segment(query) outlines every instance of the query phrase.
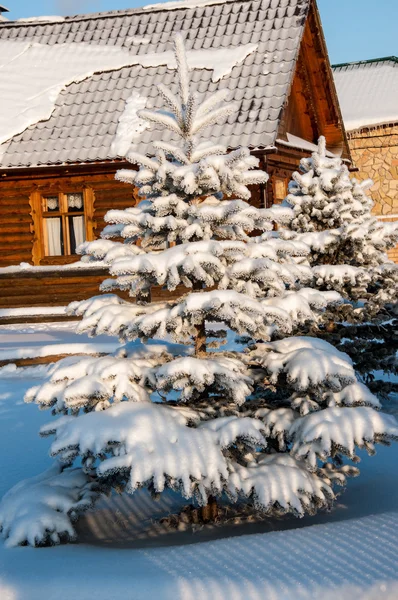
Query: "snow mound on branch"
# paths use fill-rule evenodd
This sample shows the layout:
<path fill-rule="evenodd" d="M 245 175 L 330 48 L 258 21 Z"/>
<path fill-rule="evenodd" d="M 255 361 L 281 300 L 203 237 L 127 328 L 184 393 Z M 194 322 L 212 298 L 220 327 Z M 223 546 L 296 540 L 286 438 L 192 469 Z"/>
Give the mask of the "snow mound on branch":
<path fill-rule="evenodd" d="M 153 484 L 155 492 L 161 492 L 167 487 L 180 490 L 186 499 L 196 495 L 205 504 L 209 493 L 221 493 L 225 481 L 228 477 L 227 461 L 222 452 L 223 447 L 235 443 L 237 439 L 243 438 L 258 446 L 267 444 L 261 432 L 263 425 L 259 420 L 244 418 L 231 418 L 215 422 L 213 429 L 211 420 L 199 428 L 186 427 L 187 419 L 181 411 L 153 404 L 121 403 L 101 412 L 94 412 L 78 417 L 63 417 L 41 429 L 42 434 L 56 433 L 51 448 L 51 454 L 69 462 L 75 455 L 95 456 L 111 454 L 97 466 L 97 474 L 101 477 L 111 476 L 119 472 L 128 473 L 128 489 L 132 494 L 139 486 Z"/>
<path fill-rule="evenodd" d="M 150 382 L 159 390 L 169 391 L 173 389 L 181 391 L 181 400 L 186 401 L 192 398 L 195 391 L 211 394 L 215 389 L 223 392 L 229 398 L 239 405 L 243 404 L 252 391 L 253 382 L 245 373 L 245 368 L 241 361 L 216 355 L 210 359 L 201 359 L 190 357 L 179 358 L 151 371 L 149 377 Z"/>
<path fill-rule="evenodd" d="M 266 231 L 272 229 L 275 222 L 285 226 L 291 221 L 291 210 L 280 206 L 268 208 L 257 208 L 242 200 L 220 200 L 214 196 L 210 196 L 198 204 L 182 200 L 174 193 L 166 196 L 155 196 L 151 202 L 144 200 L 135 207 L 123 210 L 109 210 L 105 218 L 106 222 L 114 224 L 105 228 L 102 238 L 122 237 L 130 241 L 140 239 L 144 239 L 144 247 L 149 244 L 156 234 L 163 236 L 168 242 L 179 241 L 185 243 L 213 239 L 230 239 L 248 241 L 252 239 L 247 234 L 255 230 Z M 308 253 L 309 248 L 300 242 L 292 242 L 289 247 L 292 255 L 304 255 Z M 138 176 L 142 177 L 142 171 L 119 172 L 118 179 L 127 180 L 127 173 L 133 173 L 129 177 L 136 185 Z M 162 165 L 156 165 L 159 170 Z"/>
<path fill-rule="evenodd" d="M 343 388 L 340 392 L 327 392 L 326 397 L 328 400 L 328 404 L 330 407 L 337 406 L 369 406 L 378 409 L 382 408 L 380 402 L 376 396 L 372 394 L 368 387 L 359 382 L 357 382 Z"/>
<path fill-rule="evenodd" d="M 297 294 L 307 300 L 310 306 L 317 309 L 321 309 L 325 308 L 330 305 L 335 304 L 339 304 L 343 302 L 341 295 L 337 292 L 333 291 L 321 291 L 311 288 L 302 288 L 296 292 L 286 292 L 285 296 L 287 297 L 291 294 Z"/>
<path fill-rule="evenodd" d="M 278 440 L 279 450 L 282 451 L 286 450 L 286 443 L 289 436 L 289 432 L 293 423 L 300 416 L 297 412 L 289 408 L 279 408 L 277 409 L 261 408 L 256 411 L 254 416 L 262 421 L 265 426 L 265 436 Z"/>
<path fill-rule="evenodd" d="M 87 259 L 91 260 L 102 260 L 106 264 L 112 264 L 116 259 L 125 258 L 131 258 L 137 255 L 144 254 L 144 251 L 139 246 L 132 244 L 127 244 L 106 239 L 98 239 L 93 241 L 80 244 L 77 249 L 77 253 L 83 256 L 82 261 L 86 263 Z"/>
<path fill-rule="evenodd" d="M 120 299 L 117 295 L 111 294 L 105 294 L 100 296 L 96 296 L 88 300 L 77 302 L 72 302 L 67 308 L 67 314 L 83 315 L 83 318 L 76 328 L 76 333 L 88 333 L 88 335 L 93 336 L 104 334 L 122 337 L 123 333 L 127 327 L 128 323 L 132 321 L 138 316 L 147 314 L 158 311 L 165 304 L 159 303 L 148 304 L 144 306 L 130 303 Z"/>
<path fill-rule="evenodd" d="M 114 261 L 110 270 L 111 275 L 119 276 L 117 282 L 119 287 L 131 289 L 132 296 L 139 291 L 146 290 L 155 284 L 167 287 L 170 291 L 175 289 L 181 283 L 190 288 L 196 282 L 202 282 L 208 287 L 212 287 L 224 275 L 225 267 L 219 258 L 222 254 L 222 247 L 215 241 L 204 241 L 175 246 L 162 252 L 151 252 L 140 256 L 121 258 Z"/>
<path fill-rule="evenodd" d="M 315 338 L 298 336 L 275 342 L 271 342 L 257 345 L 254 355 L 269 373 L 271 382 L 276 383 L 282 373 L 286 375 L 288 381 L 297 390 L 304 391 L 315 387 L 324 386 L 330 388 L 334 391 L 340 391 L 342 387 L 357 382 L 351 360 L 346 354 L 339 351 L 327 342 Z"/>
<path fill-rule="evenodd" d="M 317 509 L 329 506 L 334 497 L 334 493 L 330 486 L 317 475 L 309 472 L 303 463 L 285 454 L 273 454 L 264 456 L 257 462 L 245 467 L 234 463 L 234 470 L 231 474 L 228 483 L 228 494 L 236 501 L 240 495 L 253 499 L 255 507 L 260 511 L 271 514 L 284 514 L 290 512 L 302 518 L 305 512 L 314 513 Z"/>
<path fill-rule="evenodd" d="M 104 357 L 78 357 L 78 360 L 72 361 L 65 359 L 58 362 L 50 372 L 49 380 L 41 385 L 30 388 L 25 394 L 24 401 L 28 403 L 33 402 L 39 404 L 41 408 L 48 408 L 53 407 L 56 413 L 62 412 L 69 409 L 74 410 L 84 407 L 97 410 L 103 410 L 110 407 L 111 403 L 126 400 L 137 402 L 150 402 L 149 391 L 143 384 L 144 377 L 148 370 L 163 361 L 161 355 L 150 356 L 143 358 L 137 358 L 133 359 L 108 356 Z"/>
<path fill-rule="evenodd" d="M 246 258 L 243 256 L 241 260 L 235 262 L 226 272 L 220 283 L 220 289 L 232 288 L 241 293 L 245 293 L 252 297 L 264 296 L 265 293 L 274 296 L 283 294 L 288 286 L 292 289 L 301 284 L 310 282 L 312 278 L 311 269 L 298 265 L 293 261 L 280 264 L 268 258 Z"/>
<path fill-rule="evenodd" d="M 308 336 L 295 336 L 290 338 L 267 343 L 265 346 L 279 353 L 286 353 L 302 349 L 313 349 L 322 350 L 329 353 L 333 353 L 337 356 L 344 357 L 344 360 L 352 365 L 352 361 L 348 354 L 342 352 L 326 341 L 321 339 Z"/>
<path fill-rule="evenodd" d="M 349 265 L 322 265 L 312 268 L 316 279 L 316 283 L 318 286 L 322 285 L 326 285 L 331 287 L 338 286 L 342 287 L 347 284 L 354 286 L 360 284 L 366 284 L 370 282 L 370 275 L 362 268 Z"/>
<path fill-rule="evenodd" d="M 80 301 L 75 301 L 70 303 L 67 308 L 67 314 L 72 315 L 89 317 L 92 314 L 99 309 L 105 307 L 107 308 L 113 306 L 133 306 L 114 294 L 104 294 L 102 295 L 94 296 L 86 300 Z"/>
<path fill-rule="evenodd" d="M 35 477 L 21 481 L 4 496 L 0 504 L 0 529 L 8 547 L 23 545 L 36 546 L 40 545 L 57 544 L 63 539 L 73 540 L 76 536 L 72 523 L 80 513 L 91 507 L 98 496 L 95 486 L 81 469 L 71 469 L 62 471 L 60 464 L 55 464 L 50 469 Z"/>
<path fill-rule="evenodd" d="M 385 443 L 391 439 L 398 440 L 398 423 L 393 416 L 377 412 L 373 409 L 368 407 L 348 408 L 334 407 L 310 414 L 295 421 L 290 430 L 290 435 L 293 440 L 293 446 L 291 452 L 294 457 L 301 460 L 305 459 L 309 469 L 316 470 L 317 456 L 323 461 L 338 452 L 346 455 L 352 459 L 357 460 L 355 453 L 355 446 L 366 449 L 369 454 L 374 454 L 374 443 L 378 442 Z"/>
<path fill-rule="evenodd" d="M 170 307 L 165 307 L 141 316 L 137 316 L 120 334 L 127 339 L 156 337 L 163 338 L 169 335 L 177 341 L 190 342 L 190 337 L 196 335 L 195 324 L 200 324 L 204 319 L 224 323 L 231 329 L 239 334 L 246 334 L 263 336 L 268 339 L 268 325 L 276 325 L 282 332 L 288 332 L 291 328 L 291 322 L 288 314 L 284 311 L 277 307 L 268 307 L 247 296 L 231 290 L 214 290 L 216 291 L 189 294 L 184 300 Z"/>
<path fill-rule="evenodd" d="M 281 297 L 275 298 L 269 298 L 262 301 L 262 304 L 278 306 L 287 312 L 294 323 L 303 323 L 307 321 L 316 321 L 316 316 L 312 310 L 320 311 L 328 306 L 342 303 L 342 298 L 339 293 L 332 291 L 322 292 L 309 288 L 302 288 L 296 291 L 287 291 Z"/>

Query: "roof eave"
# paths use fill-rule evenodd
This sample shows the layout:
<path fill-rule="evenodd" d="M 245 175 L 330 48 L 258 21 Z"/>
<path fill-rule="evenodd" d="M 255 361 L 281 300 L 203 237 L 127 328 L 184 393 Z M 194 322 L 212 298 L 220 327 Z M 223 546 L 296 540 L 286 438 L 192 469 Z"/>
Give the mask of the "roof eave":
<path fill-rule="evenodd" d="M 339 123 L 342 132 L 344 147 L 345 145 L 345 158 L 353 165 L 353 161 L 347 135 L 345 128 L 341 109 L 335 84 L 331 65 L 327 48 L 326 40 L 323 32 L 322 23 L 316 0 L 311 0 L 315 18 L 317 23 L 318 36 L 326 58 L 326 69 L 327 67 L 330 83 L 330 90 L 337 112 Z"/>

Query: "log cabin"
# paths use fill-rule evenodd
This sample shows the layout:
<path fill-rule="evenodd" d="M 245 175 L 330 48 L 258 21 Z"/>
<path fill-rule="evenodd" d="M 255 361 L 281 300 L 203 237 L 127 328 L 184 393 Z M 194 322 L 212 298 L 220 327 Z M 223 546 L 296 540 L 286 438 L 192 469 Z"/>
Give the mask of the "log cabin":
<path fill-rule="evenodd" d="M 90 269 L 82 267 L 75 249 L 81 241 L 96 239 L 104 226 L 104 216 L 109 208 L 124 208 L 135 204 L 137 200 L 134 189 L 113 179 L 117 169 L 127 166 L 125 156 L 130 147 L 151 153 L 151 140 L 168 133 L 146 129 L 136 113 L 139 108 L 161 106 L 155 87 L 160 81 L 173 88 L 175 79 L 171 45 L 174 32 L 181 31 L 185 39 L 192 71 L 191 79 L 198 94 L 209 94 L 226 87 L 239 110 L 226 123 L 212 127 L 210 139 L 220 141 L 229 148 L 248 146 L 271 177 L 267 185 L 253 189 L 252 201 L 255 206 L 268 206 L 285 198 L 288 182 L 300 159 L 312 152 L 320 134 L 326 137 L 328 150 L 352 162 L 337 97 L 318 10 L 315 0 L 182 0 L 130 10 L 30 20 L 0 22 L 0 67 L 0 95 L 3 105 L 0 114 L 0 307 L 63 305 L 74 299 L 83 299 L 95 294 L 106 272 L 100 265 Z"/>

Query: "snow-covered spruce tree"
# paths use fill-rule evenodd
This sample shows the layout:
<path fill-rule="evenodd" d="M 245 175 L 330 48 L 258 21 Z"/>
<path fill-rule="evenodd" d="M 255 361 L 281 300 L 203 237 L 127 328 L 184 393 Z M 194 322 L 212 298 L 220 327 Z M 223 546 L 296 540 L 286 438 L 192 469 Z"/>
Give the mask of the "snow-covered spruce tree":
<path fill-rule="evenodd" d="M 154 158 L 133 154 L 128 159 L 140 166 L 139 171 L 119 171 L 118 178 L 136 185 L 143 199 L 136 208 L 109 212 L 105 238 L 82 246 L 86 259 L 102 257 L 108 264 L 112 278 L 104 282 L 104 291 L 129 290 L 131 297 L 145 297 L 156 284 L 171 290 L 182 284 L 190 291 L 178 299 L 160 304 L 133 304 L 109 293 L 71 306 L 73 313 L 83 315 L 78 331 L 118 335 L 124 344 L 114 355 L 103 357 L 75 357 L 61 360 L 50 369 L 48 380 L 27 392 L 25 400 L 51 410 L 57 418 L 40 430 L 43 435 L 54 435 L 50 453 L 64 464 L 64 470 L 25 482 L 10 491 L 0 506 L 0 523 L 10 543 L 44 544 L 74 533 L 69 518 L 92 499 L 96 485 L 108 490 L 132 492 L 144 486 L 156 495 L 170 488 L 203 506 L 203 521 L 214 515 L 225 496 L 270 516 L 291 512 L 298 516 L 332 505 L 335 483 L 342 484 L 356 470 L 337 459 L 343 454 L 355 460 L 355 445 L 373 451 L 373 442 L 386 442 L 398 435 L 396 419 L 378 412 L 378 400 L 356 378 L 349 357 L 320 339 L 289 336 L 296 324 L 315 319 L 328 305 L 340 299 L 336 292 L 321 292 L 302 286 L 313 279 L 311 269 L 296 262 L 309 251 L 304 243 L 248 236 L 253 230 L 271 231 L 275 222 L 285 226 L 293 216 L 290 208 L 258 209 L 250 206 L 248 185 L 266 181 L 266 174 L 256 169 L 257 161 L 245 148 L 228 153 L 225 148 L 197 141 L 196 136 L 234 111 L 222 91 L 199 103 L 191 92 L 183 42 L 179 36 L 175 41 L 179 86 L 178 96 L 159 86 L 169 112 L 144 110 L 141 117 L 169 128 L 180 143 L 156 142 Z M 247 351 L 221 349 L 227 330 L 263 341 Z M 81 459 L 82 469 L 73 469 L 74 461 Z M 112 236 L 124 238 L 124 243 L 112 240 Z M 56 502 L 50 492 L 56 485 Z M 164 344 L 152 338 L 166 338 Z M 286 339 L 271 341 L 275 335 Z"/>
<path fill-rule="evenodd" d="M 315 283 L 320 290 L 336 290 L 344 296 L 345 302 L 325 312 L 323 325 L 313 324 L 310 331 L 314 335 L 321 336 L 349 354 L 354 361 L 355 367 L 372 391 L 384 396 L 392 391 L 398 392 L 398 385 L 389 379 L 382 380 L 373 376 L 374 371 L 380 370 L 390 374 L 398 374 L 398 362 L 396 357 L 398 320 L 397 311 L 398 266 L 388 259 L 386 252 L 398 242 L 398 224 L 381 221 L 371 214 L 373 202 L 367 191 L 373 185 L 371 179 L 360 182 L 356 178 L 351 178 L 347 167 L 340 158 L 326 156 L 325 138 L 321 137 L 316 151 L 311 158 L 301 159 L 300 172 L 294 173 L 283 206 L 293 208 L 294 218 L 286 229 L 280 233 L 281 238 L 301 240 L 311 247 L 308 261 L 314 267 Z"/>

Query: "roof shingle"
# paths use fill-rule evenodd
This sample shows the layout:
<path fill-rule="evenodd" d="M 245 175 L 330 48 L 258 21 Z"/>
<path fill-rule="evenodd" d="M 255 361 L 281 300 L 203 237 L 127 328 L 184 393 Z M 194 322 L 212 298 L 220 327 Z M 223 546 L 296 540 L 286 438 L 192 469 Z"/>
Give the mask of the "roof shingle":
<path fill-rule="evenodd" d="M 211 93 L 220 88 L 230 89 L 229 99 L 238 104 L 238 113 L 224 125 L 212 127 L 211 135 L 214 139 L 221 136 L 224 145 L 233 148 L 244 144 L 252 148 L 273 146 L 276 138 L 280 116 L 291 84 L 305 20 L 310 0 L 225 0 L 221 3 L 208 3 L 204 6 L 168 9 L 163 5 L 149 9 L 141 9 L 67 17 L 63 22 L 31 23 L 1 22 L 0 27 L 0 40 L 33 41 L 41 44 L 86 43 L 124 47 L 139 55 L 170 51 L 174 32 L 182 31 L 188 50 L 227 48 L 256 43 L 258 48 L 219 81 L 212 81 L 212 71 L 205 69 L 192 71 L 193 86 L 199 94 Z M 117 158 L 111 151 L 119 119 L 124 110 L 126 102 L 134 89 L 147 99 L 147 106 L 160 108 L 161 102 L 155 88 L 161 81 L 173 89 L 175 85 L 175 73 L 165 66 L 145 67 L 135 65 L 104 73 L 97 73 L 79 83 L 70 83 L 58 96 L 53 113 L 49 119 L 31 126 L 3 146 L 2 168 L 12 167 L 110 160 Z M 143 151 L 151 152 L 151 140 L 159 138 L 160 130 L 152 129 L 143 131 L 135 140 Z M 162 139 L 171 139 L 172 133 L 161 131 Z"/>
<path fill-rule="evenodd" d="M 334 77 L 346 129 L 353 130 L 368 126 L 398 122 L 398 57 L 388 57 L 373 60 L 337 65 L 333 67 Z"/>

